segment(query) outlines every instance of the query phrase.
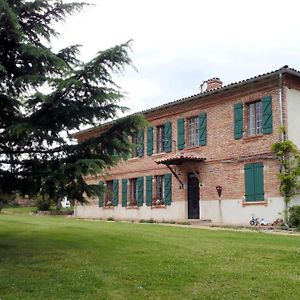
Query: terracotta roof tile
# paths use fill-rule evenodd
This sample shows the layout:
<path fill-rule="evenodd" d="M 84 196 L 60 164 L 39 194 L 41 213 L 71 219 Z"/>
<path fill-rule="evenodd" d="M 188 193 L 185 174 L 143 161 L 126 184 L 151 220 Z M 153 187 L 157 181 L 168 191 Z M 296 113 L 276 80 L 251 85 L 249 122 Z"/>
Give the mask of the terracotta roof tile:
<path fill-rule="evenodd" d="M 158 164 L 170 164 L 174 163 L 175 164 L 179 164 L 179 162 L 187 162 L 189 161 L 194 162 L 196 161 L 201 162 L 205 160 L 206 158 L 200 156 L 194 153 L 188 152 L 182 152 L 174 154 L 173 154 L 163 158 L 155 161 Z"/>

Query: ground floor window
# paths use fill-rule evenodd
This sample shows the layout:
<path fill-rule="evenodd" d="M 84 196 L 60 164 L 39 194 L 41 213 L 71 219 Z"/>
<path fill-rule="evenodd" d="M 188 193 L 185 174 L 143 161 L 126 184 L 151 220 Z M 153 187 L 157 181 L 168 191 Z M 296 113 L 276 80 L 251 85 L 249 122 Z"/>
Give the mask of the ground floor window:
<path fill-rule="evenodd" d="M 118 179 L 114 179 L 114 180 L 103 182 L 105 181 L 99 181 L 100 190 L 99 193 L 99 207 L 109 207 L 118 206 L 118 195 L 119 191 L 118 186 L 119 188 L 119 183 Z"/>
<path fill-rule="evenodd" d="M 165 190 L 164 179 L 164 175 L 158 175 L 160 176 L 155 176 L 155 180 L 154 184 L 155 186 L 155 190 L 154 188 L 155 193 L 152 205 L 164 205 L 165 203 Z"/>
<path fill-rule="evenodd" d="M 264 177 L 263 168 L 264 166 L 262 162 L 256 162 L 258 163 L 253 163 L 247 164 L 244 166 L 245 182 L 245 201 L 248 202 L 264 201 Z"/>
<path fill-rule="evenodd" d="M 146 204 L 147 206 L 158 207 L 167 205 L 171 205 L 172 183 L 172 175 L 170 174 L 165 174 L 163 175 L 158 175 L 154 176 L 150 175 L 146 176 Z"/>
<path fill-rule="evenodd" d="M 129 180 L 129 197 L 127 205 L 130 206 L 137 206 L 138 192 L 137 178 L 133 178 Z"/>
<path fill-rule="evenodd" d="M 143 206 L 144 198 L 144 179 L 143 177 L 139 177 L 137 178 L 133 178 L 129 179 L 129 197 L 127 202 L 127 206 L 139 206 L 137 207 Z"/>
<path fill-rule="evenodd" d="M 107 181 L 106 184 L 106 188 L 107 192 L 105 193 L 104 202 L 104 206 L 108 206 L 108 207 L 113 205 L 113 181 Z"/>

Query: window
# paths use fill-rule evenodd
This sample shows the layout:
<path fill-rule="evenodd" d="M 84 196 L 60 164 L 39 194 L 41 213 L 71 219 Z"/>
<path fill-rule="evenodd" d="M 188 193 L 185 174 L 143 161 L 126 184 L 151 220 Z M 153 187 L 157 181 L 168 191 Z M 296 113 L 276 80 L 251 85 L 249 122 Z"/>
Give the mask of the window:
<path fill-rule="evenodd" d="M 248 109 L 248 135 L 253 135 L 262 134 L 262 102 L 260 101 L 259 101 L 249 104 Z"/>
<path fill-rule="evenodd" d="M 245 201 L 247 202 L 264 201 L 264 180 L 263 167 L 264 167 L 262 162 L 257 162 L 259 163 L 253 163 L 247 164 L 244 166 L 245 182 Z"/>
<path fill-rule="evenodd" d="M 165 175 L 150 176 L 152 175 L 146 176 L 146 205 L 149 206 L 156 207 L 160 207 L 161 205 L 166 206 L 171 205 L 172 199 L 172 175 L 170 174 L 163 174 Z"/>
<path fill-rule="evenodd" d="M 118 206 L 118 179 L 114 179 L 114 180 L 106 182 L 106 187 L 104 190 L 104 183 L 103 181 L 99 181 L 100 190 L 99 195 L 99 207 L 109 207 Z"/>
<path fill-rule="evenodd" d="M 164 179 L 164 175 L 160 175 L 155 177 L 155 196 L 153 202 L 154 205 L 164 205 L 165 203 L 165 188 Z"/>
<path fill-rule="evenodd" d="M 157 153 L 160 153 L 165 151 L 165 129 L 164 125 L 157 127 L 156 144 Z"/>
<path fill-rule="evenodd" d="M 107 180 L 106 185 L 107 192 L 105 193 L 104 206 L 112 206 L 113 204 L 113 181 L 108 181 Z"/>
<path fill-rule="evenodd" d="M 132 206 L 137 206 L 138 194 L 138 185 L 137 178 L 133 178 L 129 180 L 129 188 L 130 190 L 129 197 L 127 205 Z"/>
<path fill-rule="evenodd" d="M 191 147 L 198 146 L 199 144 L 199 121 L 198 117 L 193 117 L 188 120 L 188 146 Z"/>

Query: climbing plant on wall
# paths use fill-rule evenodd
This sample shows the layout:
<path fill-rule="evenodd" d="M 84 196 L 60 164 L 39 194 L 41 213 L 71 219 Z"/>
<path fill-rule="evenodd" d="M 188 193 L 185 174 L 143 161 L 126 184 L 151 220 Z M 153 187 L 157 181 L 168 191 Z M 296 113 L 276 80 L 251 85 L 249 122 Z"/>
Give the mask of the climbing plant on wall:
<path fill-rule="evenodd" d="M 299 151 L 296 145 L 292 141 L 288 140 L 284 140 L 274 143 L 272 146 L 272 151 L 281 164 L 281 168 L 278 177 L 280 181 L 280 192 L 284 199 L 286 208 L 285 211 L 285 220 L 288 224 L 288 210 L 291 199 L 298 193 L 300 186 L 299 175 L 300 177 L 300 156 Z M 280 130 L 285 134 L 285 129 L 283 128 Z"/>

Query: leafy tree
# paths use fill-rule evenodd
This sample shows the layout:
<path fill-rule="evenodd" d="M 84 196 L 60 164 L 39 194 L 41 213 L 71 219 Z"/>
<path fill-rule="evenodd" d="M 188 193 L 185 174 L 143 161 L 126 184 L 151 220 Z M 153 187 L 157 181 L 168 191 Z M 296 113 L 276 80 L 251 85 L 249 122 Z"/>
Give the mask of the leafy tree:
<path fill-rule="evenodd" d="M 36 0 L 32 1 L 18 0 L 0 0 L 0 196 L 18 192 L 31 195 L 49 195 L 51 199 L 59 199 L 66 195 L 73 199 L 85 202 L 85 196 L 95 196 L 99 191 L 99 186 L 86 184 L 85 176 L 98 173 L 115 164 L 129 153 L 131 146 L 128 136 L 145 124 L 142 116 L 134 116 L 121 119 L 109 126 L 107 131 L 100 136 L 96 136 L 78 144 L 70 143 L 74 130 L 80 129 L 80 124 L 93 126 L 104 124 L 107 120 L 117 118 L 117 114 L 125 109 L 118 104 L 123 95 L 111 76 L 124 70 L 124 66 L 132 64 L 128 52 L 130 46 L 128 42 L 104 51 L 99 51 L 93 59 L 85 64 L 78 59 L 79 45 L 74 45 L 54 52 L 51 46 L 51 38 L 57 36 L 58 32 L 54 29 L 53 24 L 64 20 L 66 16 L 82 9 L 86 3 L 64 3 L 58 0 Z"/>

